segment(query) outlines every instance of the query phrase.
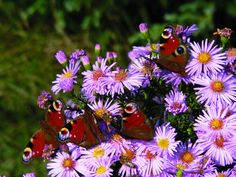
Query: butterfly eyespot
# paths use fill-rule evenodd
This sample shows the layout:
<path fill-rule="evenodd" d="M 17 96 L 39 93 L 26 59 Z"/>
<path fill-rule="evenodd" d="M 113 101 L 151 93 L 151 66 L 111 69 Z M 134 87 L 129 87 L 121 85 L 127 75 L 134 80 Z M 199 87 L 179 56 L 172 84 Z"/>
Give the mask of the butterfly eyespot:
<path fill-rule="evenodd" d="M 57 111 L 61 111 L 63 106 L 62 102 L 59 100 L 57 100 L 53 102 L 53 108 Z"/>
<path fill-rule="evenodd" d="M 161 36 L 163 37 L 161 38 L 168 39 L 171 37 L 173 30 L 171 27 L 166 27 L 163 32 Z"/>
<path fill-rule="evenodd" d="M 64 141 L 69 138 L 70 134 L 69 130 L 66 128 L 62 128 L 60 131 L 58 136 L 59 140 Z"/>
<path fill-rule="evenodd" d="M 31 158 L 33 154 L 32 149 L 28 147 L 26 149 L 25 147 L 25 151 L 24 149 L 22 160 L 25 162 L 28 162 Z"/>
<path fill-rule="evenodd" d="M 134 113 L 137 109 L 137 105 L 134 103 L 130 103 L 126 105 L 125 110 L 126 113 L 130 114 Z"/>
<path fill-rule="evenodd" d="M 182 45 L 180 45 L 175 51 L 175 55 L 178 56 L 178 55 L 182 55 L 186 54 L 186 47 Z"/>

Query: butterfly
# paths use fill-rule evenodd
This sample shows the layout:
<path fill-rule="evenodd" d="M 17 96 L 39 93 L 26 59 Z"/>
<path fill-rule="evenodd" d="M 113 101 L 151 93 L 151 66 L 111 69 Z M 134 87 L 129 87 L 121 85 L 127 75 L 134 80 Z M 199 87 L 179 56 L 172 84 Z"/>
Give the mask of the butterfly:
<path fill-rule="evenodd" d="M 65 122 L 65 120 L 63 112 L 63 105 L 61 101 L 59 100 L 55 100 L 48 106 L 47 113 L 45 119 L 40 122 L 40 124 L 41 128 L 34 134 L 24 149 L 22 158 L 23 162 L 28 162 L 32 159 L 36 158 L 40 158 L 43 156 L 45 148 L 47 147 L 51 147 L 52 149 L 51 148 L 52 151 L 60 146 L 61 143 L 57 140 L 57 132 L 64 126 Z"/>
<path fill-rule="evenodd" d="M 178 73 L 182 75 L 186 75 L 185 68 L 188 62 L 189 58 L 189 54 L 187 50 L 187 46 L 182 42 L 180 37 L 177 34 L 174 27 L 169 25 L 167 25 L 164 29 L 161 35 L 160 43 L 159 58 L 154 60 L 157 65 L 166 69 L 173 72 Z"/>
<path fill-rule="evenodd" d="M 124 109 L 124 114 L 122 118 L 122 119 L 115 118 L 113 123 L 111 124 L 115 127 L 118 127 L 120 130 L 120 134 L 131 138 L 146 140 L 152 140 L 155 132 L 148 118 L 140 109 L 136 103 L 131 102 L 126 105 Z"/>
<path fill-rule="evenodd" d="M 84 114 L 79 116 L 75 120 L 71 121 L 61 128 L 60 132 L 59 130 L 58 136 L 59 140 L 63 142 L 72 142 L 77 144 L 80 146 L 87 148 L 91 147 L 103 141 L 104 141 L 104 137 L 102 133 L 97 124 L 96 116 L 89 110 L 85 110 Z"/>

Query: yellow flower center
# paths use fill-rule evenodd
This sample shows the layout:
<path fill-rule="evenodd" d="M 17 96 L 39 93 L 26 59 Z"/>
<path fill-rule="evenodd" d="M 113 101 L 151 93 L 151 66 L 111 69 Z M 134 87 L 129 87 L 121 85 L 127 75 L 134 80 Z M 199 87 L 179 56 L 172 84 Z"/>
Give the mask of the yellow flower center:
<path fill-rule="evenodd" d="M 222 92 L 224 89 L 224 85 L 222 81 L 213 81 L 211 84 L 211 89 L 215 92 Z"/>
<path fill-rule="evenodd" d="M 107 113 L 106 109 L 102 108 L 99 108 L 95 110 L 95 114 L 100 118 L 104 118 L 102 117 Z"/>
<path fill-rule="evenodd" d="M 192 162 L 194 160 L 194 156 L 191 152 L 187 151 L 185 152 L 181 155 L 181 160 L 186 163 L 188 164 Z"/>
<path fill-rule="evenodd" d="M 218 130 L 222 129 L 223 125 L 224 125 L 222 120 L 217 119 L 213 119 L 210 123 L 210 127 L 214 130 Z"/>
<path fill-rule="evenodd" d="M 64 160 L 63 163 L 63 167 L 66 168 L 73 168 L 74 166 L 74 161 L 70 158 L 68 158 Z"/>
<path fill-rule="evenodd" d="M 101 166 L 96 169 L 96 174 L 100 175 L 105 173 L 106 171 L 106 167 L 105 166 Z"/>
<path fill-rule="evenodd" d="M 104 149 L 98 146 L 94 149 L 93 154 L 93 156 L 96 158 L 103 156 L 104 156 L 105 152 Z"/>
<path fill-rule="evenodd" d="M 226 177 L 223 173 L 219 173 L 216 177 Z"/>
<path fill-rule="evenodd" d="M 124 81 L 127 77 L 127 72 L 126 74 L 125 70 L 121 69 L 123 70 L 119 70 L 119 72 L 115 74 L 115 80 L 119 82 Z"/>
<path fill-rule="evenodd" d="M 207 64 L 211 59 L 211 58 L 210 54 L 206 52 L 203 52 L 199 54 L 198 57 L 199 62 L 203 64 Z"/>
<path fill-rule="evenodd" d="M 161 149 L 167 149 L 169 146 L 169 140 L 166 138 L 162 138 L 164 139 L 159 139 L 159 142 L 158 140 L 157 144 Z"/>
<path fill-rule="evenodd" d="M 92 75 L 93 77 L 92 76 L 93 80 L 97 81 L 100 77 L 104 77 L 105 76 L 102 70 L 100 69 L 93 71 Z"/>
<path fill-rule="evenodd" d="M 70 71 L 66 72 L 63 76 L 63 78 L 67 79 L 65 78 L 71 78 L 72 77 L 72 73 L 73 72 Z"/>

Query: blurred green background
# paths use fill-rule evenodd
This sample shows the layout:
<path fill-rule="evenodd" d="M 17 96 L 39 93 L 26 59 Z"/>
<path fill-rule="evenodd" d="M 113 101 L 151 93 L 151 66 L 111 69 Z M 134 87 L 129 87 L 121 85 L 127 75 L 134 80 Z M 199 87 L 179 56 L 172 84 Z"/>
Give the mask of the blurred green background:
<path fill-rule="evenodd" d="M 3 175 L 13 177 L 20 176 L 24 173 L 34 171 L 39 176 L 46 176 L 47 172 L 45 168 L 45 164 L 40 160 L 34 161 L 28 165 L 22 164 L 21 159 L 23 149 L 32 135 L 39 127 L 38 121 L 44 117 L 44 112 L 37 107 L 36 103 L 38 95 L 44 90 L 50 90 L 52 82 L 55 78 L 56 73 L 61 73 L 61 68 L 53 56 L 57 50 L 64 50 L 68 55 L 76 48 L 82 48 L 86 49 L 92 58 L 94 45 L 98 43 L 102 44 L 104 54 L 106 50 L 113 50 L 117 52 L 119 57 L 119 64 L 124 65 L 128 64 L 127 53 L 132 47 L 132 45 L 143 45 L 146 43 L 138 31 L 138 25 L 142 22 L 148 22 L 153 39 L 158 40 L 160 34 L 165 24 L 180 24 L 185 25 L 198 24 L 199 30 L 195 35 L 195 39 L 202 39 L 206 37 L 212 37 L 212 33 L 218 28 L 228 27 L 236 31 L 236 0 L 205 1 L 197 0 L 192 1 L 158 0 L 141 0 L 137 1 L 133 0 L 121 0 L 117 1 L 113 0 L 98 0 L 100 1 L 84 0 L 20 0 L 16 1 L 12 0 L 6 1 L 0 0 L 0 108 L 0 176 Z M 236 47 L 236 34 L 232 35 L 232 44 Z"/>

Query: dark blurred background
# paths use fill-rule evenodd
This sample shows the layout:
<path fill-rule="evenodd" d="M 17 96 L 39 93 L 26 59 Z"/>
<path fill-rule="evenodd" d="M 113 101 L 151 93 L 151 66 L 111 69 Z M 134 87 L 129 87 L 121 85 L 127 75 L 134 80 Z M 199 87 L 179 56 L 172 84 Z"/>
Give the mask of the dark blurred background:
<path fill-rule="evenodd" d="M 92 59 L 94 44 L 98 43 L 102 44 L 104 55 L 106 50 L 113 50 L 117 52 L 119 57 L 119 63 L 125 66 L 128 62 L 127 53 L 132 47 L 132 45 L 145 45 L 146 41 L 142 37 L 138 31 L 138 26 L 141 22 L 145 22 L 149 23 L 152 38 L 157 41 L 162 30 L 165 24 L 176 24 L 189 25 L 196 24 L 200 29 L 194 36 L 197 41 L 207 37 L 213 39 L 212 33 L 218 28 L 228 27 L 236 31 L 236 0 L 230 0 L 209 1 L 201 0 L 186 1 L 164 0 L 129 0 L 101 0 L 97 1 L 87 0 L 68 0 L 64 1 L 50 0 L 10 0 L 6 1 L 0 0 L 0 109 L 0 175 L 13 176 L 20 176 L 24 173 L 32 171 L 36 172 L 38 176 L 46 176 L 45 164 L 41 160 L 35 161 L 28 165 L 21 164 L 22 151 L 32 135 L 39 127 L 38 121 L 44 117 L 44 111 L 39 109 L 36 104 L 37 96 L 44 90 L 50 90 L 52 81 L 55 80 L 55 75 L 61 72 L 61 68 L 53 56 L 57 50 L 64 50 L 68 55 L 75 49 L 85 48 Z M 236 35 L 233 33 L 231 40 L 233 46 L 236 46 Z"/>

